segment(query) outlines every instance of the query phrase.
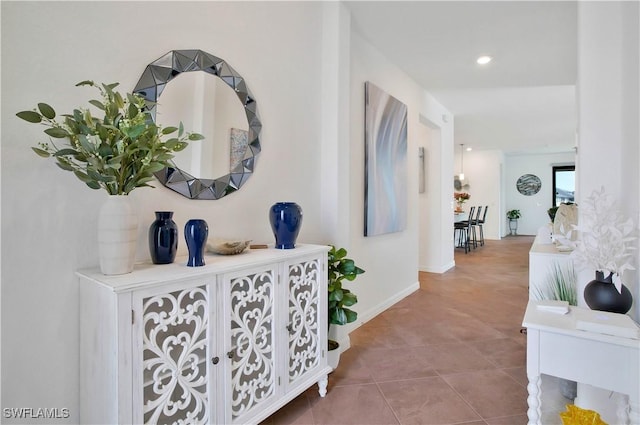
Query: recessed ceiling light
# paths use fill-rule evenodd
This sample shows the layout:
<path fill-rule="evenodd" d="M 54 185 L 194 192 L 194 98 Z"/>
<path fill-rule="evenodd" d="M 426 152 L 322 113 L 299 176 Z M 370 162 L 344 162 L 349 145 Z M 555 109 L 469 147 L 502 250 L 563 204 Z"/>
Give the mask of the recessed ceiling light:
<path fill-rule="evenodd" d="M 466 151 L 472 151 L 472 147 L 468 147 L 467 146 Z"/>
<path fill-rule="evenodd" d="M 489 63 L 492 59 L 492 57 L 488 56 L 481 56 L 477 59 L 477 63 L 481 65 L 484 65 Z"/>

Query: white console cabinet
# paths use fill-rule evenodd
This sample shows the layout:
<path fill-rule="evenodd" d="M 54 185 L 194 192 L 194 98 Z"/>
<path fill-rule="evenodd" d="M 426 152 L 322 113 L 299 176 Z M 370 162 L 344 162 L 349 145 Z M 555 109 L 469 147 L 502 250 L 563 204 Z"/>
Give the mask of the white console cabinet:
<path fill-rule="evenodd" d="M 327 375 L 331 369 L 327 364 L 327 246 L 300 245 L 290 250 L 269 249 L 251 250 L 235 256 L 207 256 L 203 267 L 186 267 L 186 259 L 167 265 L 140 264 L 131 275 L 105 276 L 97 270 L 79 270 L 80 297 L 81 423 L 139 424 L 144 423 L 248 424 L 260 422 L 317 382 L 321 396 L 326 395 Z"/>

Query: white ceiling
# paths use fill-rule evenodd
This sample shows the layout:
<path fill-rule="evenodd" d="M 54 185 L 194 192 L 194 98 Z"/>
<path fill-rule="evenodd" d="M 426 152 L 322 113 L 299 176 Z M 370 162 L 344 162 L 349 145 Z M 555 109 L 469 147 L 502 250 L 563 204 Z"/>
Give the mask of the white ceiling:
<path fill-rule="evenodd" d="M 577 74 L 577 2 L 555 1 L 345 1 L 352 14 L 352 27 L 442 103 L 455 115 L 455 143 L 479 149 L 501 149 L 507 153 L 550 152 L 570 151 L 574 147 L 576 126 L 575 85 Z M 481 55 L 491 55 L 494 61 L 483 67 L 474 62 Z"/>

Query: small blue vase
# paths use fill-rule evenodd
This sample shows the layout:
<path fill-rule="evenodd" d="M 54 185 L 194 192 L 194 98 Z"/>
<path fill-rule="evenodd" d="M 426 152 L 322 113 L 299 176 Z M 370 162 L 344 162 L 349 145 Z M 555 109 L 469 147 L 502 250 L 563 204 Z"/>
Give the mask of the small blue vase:
<path fill-rule="evenodd" d="M 275 248 L 282 249 L 291 249 L 295 248 L 296 240 L 302 224 L 302 210 L 300 206 L 293 202 L 278 202 L 271 207 L 269 216 L 271 225 L 275 239 Z"/>
<path fill-rule="evenodd" d="M 187 221 L 184 228 L 185 238 L 189 253 L 188 258 L 187 266 L 193 267 L 205 266 L 204 257 L 205 248 L 208 235 L 208 227 L 206 221 L 201 219 L 192 219 Z"/>
<path fill-rule="evenodd" d="M 178 229 L 176 223 L 172 220 L 173 212 L 165 211 L 155 211 L 156 219 L 150 226 L 148 235 L 149 241 L 149 246 L 152 262 L 155 264 L 169 264 L 173 262 L 177 253 L 178 239 Z"/>

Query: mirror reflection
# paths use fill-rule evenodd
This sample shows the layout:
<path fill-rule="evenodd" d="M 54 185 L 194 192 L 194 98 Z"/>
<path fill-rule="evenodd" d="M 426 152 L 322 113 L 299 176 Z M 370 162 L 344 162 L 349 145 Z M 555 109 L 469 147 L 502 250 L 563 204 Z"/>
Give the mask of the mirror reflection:
<path fill-rule="evenodd" d="M 242 107 L 234 91 L 226 84 L 214 76 L 203 72 L 191 72 L 178 75 L 163 91 L 156 109 L 156 121 L 163 126 L 173 125 L 180 122 L 190 131 L 202 134 L 206 139 L 190 142 L 185 150 L 176 153 L 174 162 L 178 168 L 192 175 L 210 179 L 230 173 L 233 169 L 240 166 L 248 145 L 248 123 Z"/>
<path fill-rule="evenodd" d="M 236 191 L 245 183 L 253 172 L 257 157 L 261 149 L 259 138 L 261 124 L 257 111 L 257 105 L 243 78 L 223 60 L 201 50 L 174 50 L 148 65 L 136 85 L 134 93 L 144 97 L 153 119 L 171 124 L 182 121 L 187 129 L 205 135 L 205 141 L 191 142 L 192 146 L 175 157 L 175 167 L 168 167 L 154 175 L 163 185 L 191 199 L 218 199 Z"/>

